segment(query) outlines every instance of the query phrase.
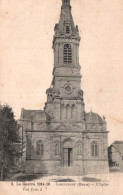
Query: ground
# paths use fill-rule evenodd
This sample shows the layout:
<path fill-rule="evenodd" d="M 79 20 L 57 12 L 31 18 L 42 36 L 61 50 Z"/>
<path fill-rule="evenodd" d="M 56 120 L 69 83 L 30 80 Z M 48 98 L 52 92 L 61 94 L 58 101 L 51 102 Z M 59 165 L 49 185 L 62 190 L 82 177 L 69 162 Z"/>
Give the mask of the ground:
<path fill-rule="evenodd" d="M 118 182 L 123 181 L 123 173 L 118 171 L 115 169 L 109 171 L 111 172 L 107 174 L 91 174 L 79 176 L 58 176 L 54 175 L 50 176 L 36 175 L 27 175 L 23 173 L 17 173 L 13 175 L 13 176 L 9 178 L 9 181 L 20 181 L 24 182 L 33 181 L 37 182 L 41 181 L 46 182 L 102 182 Z"/>
<path fill-rule="evenodd" d="M 10 187 L 10 194 L 14 194 L 15 192 L 23 194 L 25 191 L 28 195 L 30 191 L 31 194 L 41 195 L 41 193 L 44 195 L 52 194 L 55 195 L 66 195 L 70 194 L 74 195 L 82 195 L 80 194 L 87 195 L 115 195 L 119 195 L 123 194 L 123 173 L 112 170 L 114 171 L 107 174 L 91 174 L 80 176 L 58 176 L 54 175 L 50 176 L 32 175 L 26 175 L 23 173 L 18 173 L 13 175 L 9 180 L 10 181 L 8 184 Z M 8 192 L 6 187 L 6 183 L 0 186 L 3 187 L 4 191 Z"/>

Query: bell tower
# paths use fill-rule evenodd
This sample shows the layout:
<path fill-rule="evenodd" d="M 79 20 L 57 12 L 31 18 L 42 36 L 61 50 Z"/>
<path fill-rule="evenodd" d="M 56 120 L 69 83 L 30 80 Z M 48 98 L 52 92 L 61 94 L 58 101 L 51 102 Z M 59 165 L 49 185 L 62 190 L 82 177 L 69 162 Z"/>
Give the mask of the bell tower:
<path fill-rule="evenodd" d="M 61 122 L 64 121 L 81 121 L 81 123 L 84 119 L 84 111 L 83 92 L 81 89 L 81 77 L 80 70 L 81 68 L 79 64 L 79 49 L 80 39 L 78 27 L 74 25 L 73 16 L 72 18 L 70 0 L 62 0 L 61 12 L 60 17 L 59 23 L 55 24 L 54 31 L 53 44 L 52 46 L 54 54 L 54 62 L 53 75 L 52 86 L 46 91 L 47 95 L 47 100 L 45 108 L 45 111 L 49 113 L 51 112 L 53 114 L 54 118 L 53 120 L 57 120 Z"/>
<path fill-rule="evenodd" d="M 31 174 L 42 174 L 76 176 L 85 174 L 106 173 L 109 171 L 108 166 L 108 131 L 107 131 L 105 118 L 100 117 L 97 113 L 92 112 L 88 113 L 85 112 L 83 96 L 83 92 L 81 88 L 81 78 L 79 60 L 79 49 L 80 39 L 78 26 L 75 26 L 71 12 L 70 0 L 62 0 L 61 12 L 59 21 L 55 26 L 54 31 L 53 44 L 52 46 L 54 54 L 53 79 L 50 88 L 46 89 L 47 99 L 44 110 L 28 110 L 22 109 L 22 112 L 20 122 L 23 139 L 26 144 L 24 148 L 23 156 L 25 161 L 26 173 Z"/>

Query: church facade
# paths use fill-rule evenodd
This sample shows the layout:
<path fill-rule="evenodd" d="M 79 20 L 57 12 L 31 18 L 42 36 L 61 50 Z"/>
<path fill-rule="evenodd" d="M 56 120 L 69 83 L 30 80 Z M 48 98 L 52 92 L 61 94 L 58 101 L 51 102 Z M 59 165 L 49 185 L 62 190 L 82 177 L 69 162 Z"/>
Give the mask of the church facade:
<path fill-rule="evenodd" d="M 61 13 L 59 23 L 56 24 L 54 29 L 55 33 L 53 39 L 54 63 L 52 84 L 50 88 L 46 90 L 47 100 L 43 111 L 39 110 L 28 110 L 22 109 L 21 114 L 20 123 L 22 132 L 23 144 L 26 144 L 23 160 L 25 164 L 25 171 L 30 174 L 35 174 L 39 173 L 57 175 L 79 175 L 91 173 L 105 173 L 109 171 L 108 160 L 108 133 L 105 118 L 101 117 L 97 114 L 92 112 L 88 113 L 85 112 L 83 95 L 83 91 L 81 88 L 81 78 L 79 60 L 79 50 L 80 38 L 78 26 L 75 26 L 71 12 L 70 0 L 62 0 Z"/>

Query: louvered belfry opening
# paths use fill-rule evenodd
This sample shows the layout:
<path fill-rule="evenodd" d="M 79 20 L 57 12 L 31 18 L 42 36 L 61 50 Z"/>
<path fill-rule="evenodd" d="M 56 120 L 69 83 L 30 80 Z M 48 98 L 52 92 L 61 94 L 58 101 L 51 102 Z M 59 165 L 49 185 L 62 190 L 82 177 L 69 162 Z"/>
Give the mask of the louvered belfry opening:
<path fill-rule="evenodd" d="M 64 47 L 64 63 L 72 63 L 72 49 L 70 44 L 65 44 Z"/>
<path fill-rule="evenodd" d="M 66 26 L 66 34 L 69 34 L 70 32 L 70 30 L 69 26 Z"/>

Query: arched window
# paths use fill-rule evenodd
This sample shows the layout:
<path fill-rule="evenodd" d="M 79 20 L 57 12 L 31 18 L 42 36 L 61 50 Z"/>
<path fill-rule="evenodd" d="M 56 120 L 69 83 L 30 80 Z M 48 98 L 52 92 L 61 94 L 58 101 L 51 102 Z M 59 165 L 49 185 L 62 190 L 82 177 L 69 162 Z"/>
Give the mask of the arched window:
<path fill-rule="evenodd" d="M 60 147 L 58 143 L 55 145 L 55 155 L 58 155 L 60 152 Z"/>
<path fill-rule="evenodd" d="M 72 52 L 71 45 L 69 44 L 65 44 L 64 47 L 64 63 L 71 63 L 72 61 Z"/>
<path fill-rule="evenodd" d="M 80 154 L 82 153 L 82 147 L 80 143 L 77 147 L 77 153 Z"/>
<path fill-rule="evenodd" d="M 31 141 L 31 140 L 28 136 L 27 138 L 27 146 L 26 155 L 27 159 L 31 159 L 31 146 L 32 148 Z"/>
<path fill-rule="evenodd" d="M 98 156 L 98 146 L 96 141 L 93 141 L 91 144 L 91 155 L 94 156 Z"/>
<path fill-rule="evenodd" d="M 61 119 L 64 119 L 64 105 L 61 105 Z"/>
<path fill-rule="evenodd" d="M 66 34 L 69 34 L 70 32 L 70 30 L 69 26 L 66 26 Z"/>
<path fill-rule="evenodd" d="M 39 156 L 43 156 L 43 142 L 40 140 L 38 140 L 36 144 L 37 154 Z"/>
<path fill-rule="evenodd" d="M 71 113 L 70 109 L 70 105 L 67 105 L 66 108 L 66 119 L 70 119 L 70 113 L 71 115 L 70 111 Z"/>
<path fill-rule="evenodd" d="M 71 110 L 71 118 L 75 120 L 76 119 L 76 115 L 75 111 L 76 111 L 75 109 L 75 105 L 72 105 Z"/>

